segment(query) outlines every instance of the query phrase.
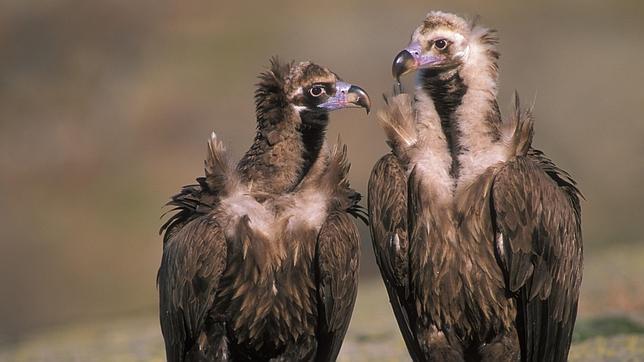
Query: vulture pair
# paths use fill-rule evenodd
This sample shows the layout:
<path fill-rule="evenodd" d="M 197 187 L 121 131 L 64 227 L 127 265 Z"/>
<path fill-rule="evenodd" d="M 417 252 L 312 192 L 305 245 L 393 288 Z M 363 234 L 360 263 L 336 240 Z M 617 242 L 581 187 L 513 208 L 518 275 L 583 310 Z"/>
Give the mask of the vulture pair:
<path fill-rule="evenodd" d="M 413 34 L 411 44 L 394 59 L 393 72 L 396 78 L 415 70 L 418 74 L 415 98 L 397 91 L 379 114 L 391 151 L 377 162 L 370 177 L 368 208 L 374 252 L 403 338 L 413 361 L 566 361 L 577 308 L 582 264 L 579 193 L 572 178 L 531 145 L 533 130 L 531 112 L 517 109 L 509 121 L 503 123 L 496 100 L 498 51 L 496 33 L 451 14 L 432 11 Z M 261 75 L 256 93 L 257 133 L 251 148 L 235 166 L 228 158 L 222 144 L 213 133 L 209 142 L 204 176 L 197 179 L 198 184 L 186 186 L 168 202 L 175 212 L 164 226 L 164 249 L 158 276 L 161 325 L 169 361 L 334 361 L 339 351 L 353 310 L 357 288 L 359 237 L 352 216 L 366 221 L 359 194 L 351 189 L 346 178 L 349 166 L 344 146 L 329 147 L 324 139 L 330 110 L 356 106 L 370 109 L 369 97 L 361 88 L 344 82 L 327 69 L 309 62 L 282 64 L 273 59 L 270 69 Z"/>

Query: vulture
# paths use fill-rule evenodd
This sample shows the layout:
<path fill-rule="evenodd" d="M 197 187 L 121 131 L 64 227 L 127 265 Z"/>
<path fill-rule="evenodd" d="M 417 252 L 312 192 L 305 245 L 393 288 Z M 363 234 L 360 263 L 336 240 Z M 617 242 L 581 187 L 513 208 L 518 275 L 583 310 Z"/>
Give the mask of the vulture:
<path fill-rule="evenodd" d="M 368 187 L 368 208 L 374 250 L 393 310 L 413 361 L 566 361 L 576 315 L 582 273 L 581 196 L 573 179 L 540 151 L 532 147 L 533 129 L 532 109 L 522 110 L 515 95 L 516 111 L 503 122 L 496 99 L 498 71 L 497 35 L 494 31 L 449 13 L 431 12 L 413 33 L 409 45 L 396 56 L 392 68 L 398 86 L 379 117 L 392 151 L 380 159 L 373 168 Z M 417 72 L 415 96 L 401 92 L 399 77 L 413 71 Z"/>
<path fill-rule="evenodd" d="M 359 206 L 360 195 L 350 188 L 347 178 L 349 167 L 346 157 L 346 146 L 328 146 L 325 137 L 330 111 L 348 107 L 370 108 L 369 98 L 363 89 L 343 81 L 332 71 L 310 62 L 282 63 L 273 58 L 269 69 L 260 75 L 255 94 L 257 133 L 250 148 L 236 165 L 229 160 L 222 142 L 213 133 L 208 143 L 204 177 L 197 178 L 197 184 L 186 186 L 169 201 L 174 213 L 161 228 L 163 235 L 163 254 L 157 278 L 160 303 L 160 321 L 168 361 L 332 361 L 336 359 L 349 323 L 356 296 L 359 259 L 359 235 L 352 216 L 366 220 L 366 211 Z"/>

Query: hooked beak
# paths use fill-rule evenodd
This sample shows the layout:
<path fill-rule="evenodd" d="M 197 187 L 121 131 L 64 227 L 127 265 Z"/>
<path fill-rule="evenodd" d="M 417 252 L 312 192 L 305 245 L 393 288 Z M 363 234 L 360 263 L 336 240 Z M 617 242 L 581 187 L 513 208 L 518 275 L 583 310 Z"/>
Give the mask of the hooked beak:
<path fill-rule="evenodd" d="M 437 63 L 441 60 L 439 57 L 432 55 L 425 55 L 422 48 L 418 42 L 413 42 L 406 48 L 399 53 L 395 58 L 392 67 L 392 75 L 398 82 L 401 76 L 414 71 L 418 69 L 425 68 Z"/>
<path fill-rule="evenodd" d="M 368 94 L 360 87 L 339 80 L 335 85 L 336 91 L 334 95 L 328 98 L 326 102 L 318 105 L 318 107 L 331 111 L 343 108 L 356 107 L 360 107 L 365 108 L 367 113 L 369 113 L 371 104 Z"/>
<path fill-rule="evenodd" d="M 392 74 L 395 79 L 399 82 L 401 76 L 417 69 L 418 67 L 418 62 L 409 51 L 403 49 L 395 58 L 392 67 Z"/>

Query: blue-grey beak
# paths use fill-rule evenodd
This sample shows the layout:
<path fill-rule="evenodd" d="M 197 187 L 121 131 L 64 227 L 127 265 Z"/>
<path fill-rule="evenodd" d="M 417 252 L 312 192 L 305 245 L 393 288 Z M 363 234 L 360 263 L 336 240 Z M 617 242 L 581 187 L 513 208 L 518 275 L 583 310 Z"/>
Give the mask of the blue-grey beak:
<path fill-rule="evenodd" d="M 413 42 L 406 48 L 397 54 L 392 65 L 392 74 L 395 79 L 399 81 L 401 76 L 416 70 L 419 69 L 431 66 L 441 60 L 440 58 L 429 54 L 424 54 L 422 47 L 418 42 Z"/>
<path fill-rule="evenodd" d="M 356 107 L 361 107 L 366 109 L 368 114 L 370 110 L 370 100 L 367 93 L 361 88 L 355 85 L 341 81 L 337 81 L 335 85 L 336 91 L 334 95 L 328 98 L 326 102 L 319 104 L 318 107 L 331 111 L 343 108 Z"/>

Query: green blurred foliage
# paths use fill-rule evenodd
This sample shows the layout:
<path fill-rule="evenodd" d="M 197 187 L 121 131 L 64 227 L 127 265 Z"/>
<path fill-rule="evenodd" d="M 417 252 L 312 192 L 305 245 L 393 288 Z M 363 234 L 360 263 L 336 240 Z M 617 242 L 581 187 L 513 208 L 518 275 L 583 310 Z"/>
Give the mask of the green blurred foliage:
<path fill-rule="evenodd" d="M 597 336 L 633 335 L 640 334 L 638 335 L 644 334 L 644 326 L 629 318 L 622 316 L 617 316 L 615 317 L 601 317 L 588 320 L 579 321 L 576 326 L 573 336 L 573 340 L 576 342 L 581 342 Z"/>

